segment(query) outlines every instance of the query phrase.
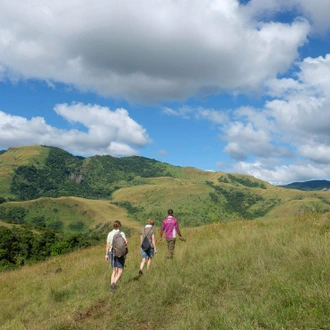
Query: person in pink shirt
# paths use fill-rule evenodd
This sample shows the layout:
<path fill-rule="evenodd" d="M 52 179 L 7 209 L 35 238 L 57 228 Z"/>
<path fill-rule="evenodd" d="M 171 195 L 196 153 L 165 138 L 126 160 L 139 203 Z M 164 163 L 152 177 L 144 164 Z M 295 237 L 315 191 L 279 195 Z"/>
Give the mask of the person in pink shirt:
<path fill-rule="evenodd" d="M 162 242 L 162 238 L 164 231 L 165 233 L 165 238 L 167 242 L 168 248 L 167 255 L 166 253 L 165 259 L 173 258 L 176 240 L 177 235 L 178 235 L 180 240 L 185 241 L 181 234 L 178 223 L 178 221 L 173 215 L 173 210 L 169 208 L 168 212 L 168 216 L 162 221 L 162 225 L 160 231 L 160 242 Z"/>

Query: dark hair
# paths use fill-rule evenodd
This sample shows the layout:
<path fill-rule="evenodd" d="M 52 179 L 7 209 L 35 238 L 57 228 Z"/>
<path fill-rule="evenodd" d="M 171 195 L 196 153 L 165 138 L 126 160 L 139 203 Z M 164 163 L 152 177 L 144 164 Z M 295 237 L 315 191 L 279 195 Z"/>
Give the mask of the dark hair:
<path fill-rule="evenodd" d="M 119 220 L 116 220 L 115 222 L 114 220 L 113 227 L 116 229 L 121 227 L 121 222 Z"/>
<path fill-rule="evenodd" d="M 173 215 L 173 210 L 171 209 L 168 210 L 168 215 Z"/>

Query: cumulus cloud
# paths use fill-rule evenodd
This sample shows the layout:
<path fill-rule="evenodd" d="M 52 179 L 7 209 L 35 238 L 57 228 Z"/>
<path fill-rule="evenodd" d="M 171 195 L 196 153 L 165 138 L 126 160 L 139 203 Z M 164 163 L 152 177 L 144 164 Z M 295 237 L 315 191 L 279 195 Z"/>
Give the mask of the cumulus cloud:
<path fill-rule="evenodd" d="M 0 79 L 39 79 L 53 83 L 60 82 L 74 86 L 79 89 L 93 91 L 103 95 L 147 102 L 163 100 L 182 100 L 194 94 L 207 94 L 230 90 L 234 90 L 243 92 L 257 90 L 266 79 L 275 78 L 278 73 L 286 71 L 298 54 L 297 49 L 304 44 L 309 30 L 309 23 L 303 19 L 295 20 L 288 24 L 272 22 L 261 22 L 257 24 L 250 13 L 236 0 L 175 1 L 141 0 L 138 4 L 132 0 L 117 1 L 112 0 L 93 2 L 85 0 L 78 2 L 60 0 L 46 3 L 41 0 L 24 1 L 20 0 L 13 2 L 0 0 L 1 9 L 0 34 Z"/>
<path fill-rule="evenodd" d="M 262 180 L 269 182 L 274 185 L 280 185 L 292 182 L 299 181 L 305 181 L 312 180 L 316 178 L 324 178 L 330 176 L 330 171 L 323 167 L 318 167 L 314 165 L 306 163 L 301 163 L 286 165 L 268 166 L 261 162 L 258 161 L 253 163 L 241 162 L 235 163 L 233 170 L 235 172 L 242 173 L 246 173 L 251 175 Z"/>
<path fill-rule="evenodd" d="M 233 159 L 240 160 L 245 160 L 249 156 L 253 155 L 259 157 L 269 157 L 275 152 L 275 148 L 270 144 L 270 138 L 267 132 L 261 129 L 255 129 L 250 122 L 246 125 L 239 122 L 234 122 L 229 125 L 228 129 L 224 131 L 229 142 L 224 151 L 228 153 Z"/>
<path fill-rule="evenodd" d="M 274 17 L 279 13 L 284 12 L 291 12 L 292 15 L 300 15 L 308 18 L 312 25 L 312 28 L 315 33 L 325 33 L 329 32 L 330 28 L 329 14 L 329 2 L 325 0 L 251 0 L 244 8 L 250 15 L 258 18 L 259 19 L 266 18 L 270 19 Z"/>
<path fill-rule="evenodd" d="M 180 106 L 177 110 L 166 107 L 163 108 L 163 112 L 167 115 L 179 117 L 186 119 L 189 119 L 194 118 L 198 120 L 206 120 L 216 124 L 220 124 L 225 122 L 228 118 L 226 111 L 220 110 L 216 110 L 211 108 L 195 107 L 186 105 L 184 106 Z"/>
<path fill-rule="evenodd" d="M 329 84 L 330 56 L 323 57 L 307 58 L 298 64 L 300 70 L 296 79 L 282 79 L 272 80 L 267 83 L 268 94 L 275 98 L 266 102 L 262 108 L 258 109 L 251 107 L 243 107 L 234 111 L 236 121 L 222 127 L 223 134 L 222 138 L 228 142 L 225 151 L 234 159 L 239 161 L 235 166 L 235 170 L 252 175 L 272 183 L 284 183 L 298 179 L 302 180 L 329 177 L 330 171 L 326 165 L 330 163 L 330 103 Z M 285 159 L 291 165 L 282 165 Z M 292 163 L 294 158 L 297 163 Z"/>
<path fill-rule="evenodd" d="M 65 130 L 56 128 L 47 124 L 43 118 L 39 117 L 35 117 L 29 120 L 25 118 L 17 116 L 13 116 L 0 111 L 0 135 L 1 147 L 6 148 L 15 145 L 22 145 L 22 140 L 24 145 L 39 144 L 56 146 L 70 151 L 76 154 L 88 156 L 96 154 L 102 155 L 125 156 L 138 155 L 139 151 L 133 148 L 137 147 L 140 148 L 151 142 L 151 141 L 145 129 L 129 117 L 128 112 L 124 109 L 117 109 L 113 111 L 106 107 L 101 107 L 97 105 L 86 105 L 79 103 L 69 104 L 59 104 L 55 106 L 54 110 L 65 119 L 72 123 L 78 123 L 84 126 L 86 130 L 79 130 L 75 129 Z"/>

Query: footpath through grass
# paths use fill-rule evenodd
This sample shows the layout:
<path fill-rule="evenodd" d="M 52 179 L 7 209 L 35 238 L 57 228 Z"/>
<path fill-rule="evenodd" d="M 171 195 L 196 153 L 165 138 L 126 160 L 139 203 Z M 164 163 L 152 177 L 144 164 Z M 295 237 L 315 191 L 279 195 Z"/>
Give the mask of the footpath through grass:
<path fill-rule="evenodd" d="M 104 245 L 52 259 L 37 265 L 29 266 L 18 271 L 0 274 L 1 309 L 0 314 L 0 329 L 50 329 L 54 330 L 93 329 L 261 329 L 330 329 L 330 221 L 325 217 L 305 216 L 300 218 L 265 222 L 257 221 L 218 224 L 192 229 L 182 228 L 182 232 L 187 239 L 186 243 L 178 241 L 174 260 L 163 261 L 167 243 L 158 244 L 158 252 L 154 259 L 150 272 L 138 277 L 140 259 L 138 233 L 129 240 L 130 249 L 124 274 L 114 294 L 109 293 L 110 270 L 104 260 Z"/>

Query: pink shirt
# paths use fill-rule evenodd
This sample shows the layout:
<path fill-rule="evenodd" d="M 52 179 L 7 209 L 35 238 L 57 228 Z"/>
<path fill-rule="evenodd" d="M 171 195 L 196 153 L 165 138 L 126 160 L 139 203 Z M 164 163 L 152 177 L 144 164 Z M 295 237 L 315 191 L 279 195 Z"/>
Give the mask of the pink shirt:
<path fill-rule="evenodd" d="M 179 232 L 178 220 L 175 218 L 171 216 L 169 216 L 163 220 L 161 228 L 161 231 L 165 231 L 165 238 L 176 238 L 176 234 L 178 230 Z"/>

